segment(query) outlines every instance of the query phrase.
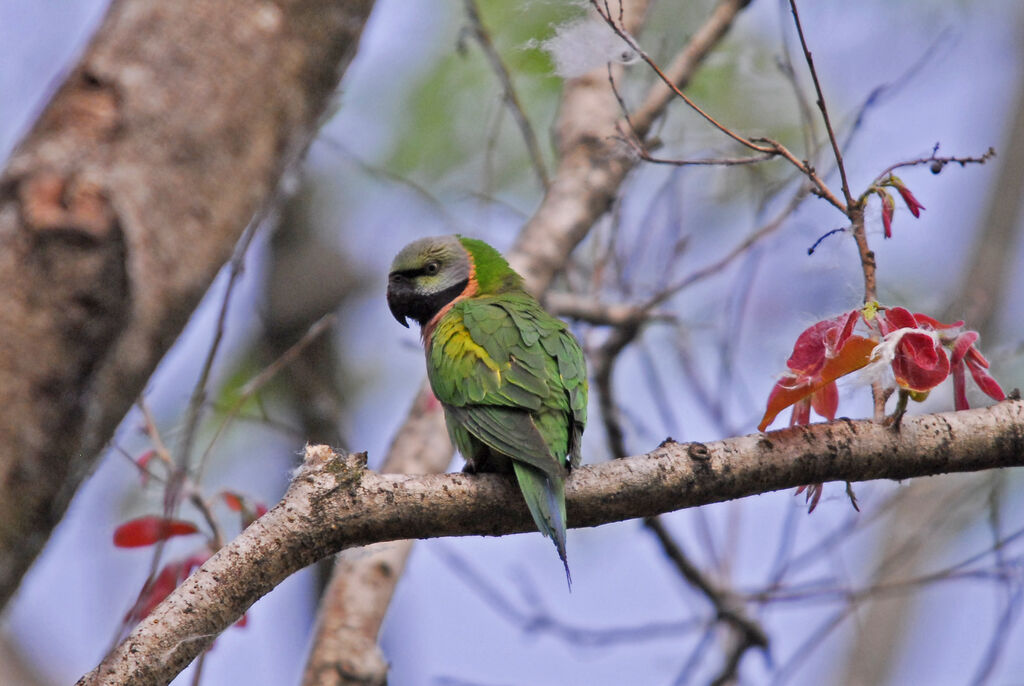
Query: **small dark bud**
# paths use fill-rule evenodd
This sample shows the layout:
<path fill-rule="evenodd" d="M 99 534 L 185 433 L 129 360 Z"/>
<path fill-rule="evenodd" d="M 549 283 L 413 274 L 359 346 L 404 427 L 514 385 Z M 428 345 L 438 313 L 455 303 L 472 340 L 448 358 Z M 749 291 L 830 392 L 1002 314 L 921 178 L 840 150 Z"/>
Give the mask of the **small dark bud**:
<path fill-rule="evenodd" d="M 939 174 L 942 170 L 944 165 L 940 160 L 936 160 L 931 163 L 930 169 L 933 174 Z"/>

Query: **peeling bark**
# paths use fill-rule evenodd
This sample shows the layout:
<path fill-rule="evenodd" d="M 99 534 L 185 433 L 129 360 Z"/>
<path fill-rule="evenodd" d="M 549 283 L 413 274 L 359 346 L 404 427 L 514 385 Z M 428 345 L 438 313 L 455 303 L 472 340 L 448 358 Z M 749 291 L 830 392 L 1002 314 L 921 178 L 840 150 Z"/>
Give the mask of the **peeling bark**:
<path fill-rule="evenodd" d="M 173 3 L 115 0 L 89 47 L 24 141 L 12 155 L 0 183 L 0 402 L 0 606 L 7 601 L 67 507 L 68 501 L 219 269 L 242 231 L 272 195 L 283 171 L 303 153 L 357 44 L 372 2 L 197 0 Z"/>

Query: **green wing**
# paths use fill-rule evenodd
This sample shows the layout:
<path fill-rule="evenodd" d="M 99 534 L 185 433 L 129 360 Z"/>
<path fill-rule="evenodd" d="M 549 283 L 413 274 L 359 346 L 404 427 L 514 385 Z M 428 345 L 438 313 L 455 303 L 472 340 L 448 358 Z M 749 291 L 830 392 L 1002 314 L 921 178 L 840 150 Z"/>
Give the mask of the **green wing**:
<path fill-rule="evenodd" d="M 428 347 L 428 375 L 435 393 L 457 424 L 490 449 L 535 467 L 552 476 L 563 476 L 565 467 L 579 465 L 581 436 L 586 420 L 587 379 L 582 351 L 564 323 L 545 312 L 531 295 L 508 293 L 500 295 L 472 298 L 456 303 L 433 330 Z"/>

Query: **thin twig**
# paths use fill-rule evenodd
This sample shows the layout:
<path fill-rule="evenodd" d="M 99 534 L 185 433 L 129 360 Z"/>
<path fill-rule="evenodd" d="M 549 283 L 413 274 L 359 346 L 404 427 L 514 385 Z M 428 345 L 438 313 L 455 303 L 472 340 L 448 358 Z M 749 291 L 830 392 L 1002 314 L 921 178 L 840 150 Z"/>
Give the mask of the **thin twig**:
<path fill-rule="evenodd" d="M 750 647 L 767 647 L 767 638 L 760 626 L 750 620 L 721 592 L 711 584 L 687 557 L 680 547 L 671 537 L 658 517 L 649 517 L 644 520 L 645 526 L 654 533 L 666 554 L 686 581 L 706 596 L 715 609 L 718 619 L 727 623 L 735 628 L 738 638 L 730 653 L 716 682 L 724 684 L 734 675 L 743 653 Z M 594 376 L 609 446 L 614 457 L 623 457 L 628 454 L 624 442 L 624 434 L 614 400 L 612 389 L 612 371 L 620 353 L 634 340 L 640 331 L 639 325 L 618 326 L 601 348 L 600 353 L 593 356 L 596 360 Z"/>
<path fill-rule="evenodd" d="M 735 132 L 722 124 L 699 106 L 682 91 L 675 83 L 623 28 L 616 20 L 612 18 L 606 5 L 603 9 L 597 0 L 591 0 L 592 5 L 598 14 L 605 22 L 655 73 L 664 84 L 670 88 L 675 95 L 681 99 L 692 109 L 714 127 L 727 136 L 746 147 L 759 152 L 769 154 L 778 154 L 770 145 L 761 146 Z"/>
<path fill-rule="evenodd" d="M 502 86 L 504 100 L 523 137 L 531 162 L 542 188 L 546 190 L 550 183 L 549 175 L 534 131 L 517 95 L 511 77 L 482 22 L 477 5 L 475 0 L 465 0 L 466 13 L 470 24 L 470 31 L 481 48 Z"/>
<path fill-rule="evenodd" d="M 245 254 L 258 228 L 258 222 L 254 219 L 247 227 L 235 249 L 229 264 L 228 278 L 214 330 L 214 336 L 207 353 L 198 379 L 193 389 L 186 412 L 184 436 L 179 445 L 178 460 L 178 468 L 170 480 L 165 495 L 165 509 L 173 511 L 180 492 L 181 484 L 189 468 L 190 456 L 198 426 L 202 408 L 205 402 L 210 374 L 224 335 L 229 305 L 234 288 L 243 271 Z"/>
<path fill-rule="evenodd" d="M 807 45 L 801 23 L 795 0 L 789 0 L 790 5 L 798 35 L 815 89 L 817 96 L 817 103 L 825 125 L 828 138 L 832 147 L 841 179 L 842 190 L 847 206 L 851 207 L 854 203 L 849 186 L 841 152 L 833 129 L 816 69 L 814 65 L 812 55 Z"/>
<path fill-rule="evenodd" d="M 878 174 L 858 201 L 863 201 L 868 195 L 874 191 L 874 187 L 879 184 L 897 169 L 925 165 L 930 165 L 933 173 L 938 174 L 948 164 L 958 164 L 962 167 L 972 164 L 984 164 L 989 160 L 996 156 L 996 150 L 990 146 L 987 151 L 979 156 L 937 156 L 940 144 L 936 143 L 930 156 L 899 162 L 891 165 Z"/>
<path fill-rule="evenodd" d="M 808 159 L 812 161 L 816 159 L 818 146 L 815 142 L 818 138 L 815 122 L 809 102 L 797 76 L 791 57 L 785 29 L 785 22 L 780 20 L 779 24 L 780 34 L 781 56 L 778 61 L 777 65 L 785 78 L 790 83 L 802 123 L 801 129 L 804 139 L 805 153 Z M 783 10 L 781 3 L 778 9 Z M 780 10 L 780 15 L 784 13 Z"/>
<path fill-rule="evenodd" d="M 673 312 L 653 310 L 645 306 L 625 303 L 607 303 L 590 297 L 561 292 L 547 294 L 543 301 L 547 310 L 559 317 L 572 319 L 594 325 L 616 327 L 651 321 L 671 322 L 678 318 Z"/>
<path fill-rule="evenodd" d="M 525 633 L 533 635 L 546 634 L 570 644 L 586 646 L 604 646 L 620 644 L 635 644 L 639 642 L 684 636 L 700 626 L 701 622 L 696 619 L 667 622 L 651 622 L 633 626 L 597 628 L 589 626 L 579 626 L 564 622 L 541 609 L 532 612 L 522 610 L 502 592 L 502 586 L 491 582 L 485 575 L 479 572 L 462 556 L 457 554 L 449 547 L 442 544 L 430 546 L 430 550 L 438 555 L 451 572 L 457 576 L 484 602 L 494 611 Z"/>
<path fill-rule="evenodd" d="M 410 191 L 432 209 L 443 224 L 451 231 L 457 233 L 470 233 L 469 228 L 447 210 L 443 202 L 422 185 L 402 175 L 366 161 L 349 148 L 341 141 L 325 133 L 316 138 L 316 142 L 325 144 L 336 152 L 344 156 L 366 174 L 376 180 L 402 186 Z"/>
<path fill-rule="evenodd" d="M 216 429 L 201 457 L 196 472 L 196 481 L 200 478 L 216 443 L 228 426 L 235 418 L 248 400 L 268 383 L 283 369 L 292 362 L 319 336 L 337 321 L 336 313 L 328 313 L 312 324 L 302 336 L 276 359 L 248 381 L 240 388 L 237 399 L 226 412 L 226 416 Z"/>
<path fill-rule="evenodd" d="M 1021 615 L 1022 598 L 1024 600 L 1024 588 L 1018 584 L 1008 589 L 1008 597 L 1005 601 L 1004 608 L 995 626 L 984 655 L 976 670 L 974 677 L 971 682 L 972 686 L 982 686 L 988 682 L 999 659 L 1006 648 L 1014 625 Z"/>
<path fill-rule="evenodd" d="M 651 517 L 644 520 L 644 525 L 656 536 L 664 551 L 678 571 L 689 583 L 700 591 L 712 604 L 720 620 L 729 623 L 741 633 L 749 643 L 748 647 L 767 647 L 768 639 L 760 625 L 747 617 L 736 605 L 736 598 L 716 587 L 689 559 L 681 547 L 669 533 L 659 518 Z"/>
<path fill-rule="evenodd" d="M 732 166 L 756 164 L 773 159 L 776 155 L 768 153 L 751 157 L 700 158 L 696 159 L 672 159 L 656 157 L 650 154 L 647 149 L 643 146 L 633 136 L 623 136 L 622 139 L 639 158 L 650 163 L 682 167 L 687 166 Z"/>
<path fill-rule="evenodd" d="M 800 160 L 785 146 L 779 141 L 769 138 L 757 138 L 749 139 L 737 133 L 718 121 L 689 98 L 681 89 L 636 42 L 631 35 L 612 19 L 607 8 L 603 9 L 596 0 L 591 0 L 592 5 L 603 20 L 649 66 L 674 95 L 682 100 L 692 109 L 714 127 L 732 139 L 744 146 L 769 157 L 781 156 L 811 180 L 814 186 L 814 192 L 845 213 L 849 201 L 845 203 L 834 195 L 809 162 Z M 643 139 L 646 129 L 642 130 L 630 124 L 638 139 Z M 847 197 L 849 193 L 843 182 Z"/>
<path fill-rule="evenodd" d="M 810 186 L 804 183 L 794 194 L 784 208 L 773 218 L 760 228 L 745 239 L 724 256 L 715 262 L 693 272 L 663 291 L 653 302 L 652 306 L 660 304 L 681 291 L 721 271 L 737 258 L 743 254 L 752 246 L 780 228 L 784 222 L 806 198 L 810 190 Z"/>

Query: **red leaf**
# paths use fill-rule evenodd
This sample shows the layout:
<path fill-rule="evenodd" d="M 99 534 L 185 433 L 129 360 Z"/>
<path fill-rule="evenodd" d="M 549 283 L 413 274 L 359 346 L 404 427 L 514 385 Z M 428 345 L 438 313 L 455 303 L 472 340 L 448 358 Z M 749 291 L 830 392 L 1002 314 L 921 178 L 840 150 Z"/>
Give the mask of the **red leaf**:
<path fill-rule="evenodd" d="M 878 193 L 881 198 L 882 204 L 882 215 L 881 215 L 884 231 L 884 235 L 887 239 L 892 237 L 892 222 L 895 206 L 895 202 L 891 195 L 885 191 L 879 190 Z"/>
<path fill-rule="evenodd" d="M 811 399 L 812 407 L 816 413 L 830 421 L 834 420 L 838 407 L 838 389 L 834 382 L 824 386 L 818 391 L 811 395 Z"/>
<path fill-rule="evenodd" d="M 805 425 L 810 423 L 811 402 L 809 397 L 805 397 L 794 404 L 793 406 L 789 426 Z"/>
<path fill-rule="evenodd" d="M 915 218 L 919 217 L 921 210 L 926 209 L 916 198 L 909 189 L 902 185 L 897 185 L 897 190 L 910 211 Z"/>
<path fill-rule="evenodd" d="M 951 359 L 951 363 L 955 365 L 961 363 L 979 337 L 978 333 L 974 331 L 967 331 L 958 336 L 954 341 Z"/>
<path fill-rule="evenodd" d="M 795 377 L 787 376 L 778 381 L 770 393 L 766 406 L 766 411 L 758 427 L 758 431 L 764 431 L 780 412 L 786 408 L 797 403 L 804 398 L 808 396 L 813 392 L 809 382 L 801 385 L 794 385 L 797 381 Z M 791 422 L 791 426 L 799 423 L 794 413 L 794 418 Z"/>
<path fill-rule="evenodd" d="M 876 345 L 872 340 L 861 336 L 851 335 L 836 356 L 826 359 L 817 376 L 805 379 L 803 383 L 799 383 L 797 377 L 790 375 L 780 380 L 773 389 L 768 400 L 765 413 L 758 427 L 759 431 L 764 431 L 782 410 L 810 396 L 827 385 L 842 377 L 866 366 Z"/>
<path fill-rule="evenodd" d="M 841 350 L 837 356 L 828 360 L 821 371 L 822 383 L 818 387 L 855 371 L 865 366 L 869 362 L 872 352 L 877 345 L 875 341 L 862 336 L 851 336 Z"/>
<path fill-rule="evenodd" d="M 953 365 L 952 370 L 955 407 L 956 411 L 970 409 L 966 395 L 964 366 L 962 362 Z"/>
<path fill-rule="evenodd" d="M 172 520 L 156 515 L 147 515 L 132 520 L 121 525 L 115 529 L 113 540 L 115 547 L 143 547 L 176 536 L 193 534 L 199 531 L 197 527 L 190 522 L 181 520 Z"/>
<path fill-rule="evenodd" d="M 819 370 L 827 358 L 833 357 L 843 346 L 850 337 L 859 312 L 855 310 L 816 323 L 801 333 L 794 345 L 794 350 L 787 362 L 787 368 L 799 374 L 812 375 Z"/>
<path fill-rule="evenodd" d="M 944 324 L 932 317 L 921 313 L 914 313 L 913 318 L 917 321 L 918 325 L 925 325 L 937 331 L 956 329 L 964 325 L 964 321 L 962 319 L 951 324 Z"/>
<path fill-rule="evenodd" d="M 1005 400 L 1005 394 L 1003 390 L 996 380 L 982 367 L 973 361 L 972 357 L 968 356 L 966 360 L 968 369 L 969 369 L 975 382 L 983 392 L 995 400 L 1000 401 Z"/>
<path fill-rule="evenodd" d="M 900 307 L 894 307 L 886 309 L 879 317 L 879 321 L 884 325 L 881 327 L 883 335 L 902 328 L 918 328 L 918 322 L 913 314 L 904 308 Z"/>
<path fill-rule="evenodd" d="M 182 579 L 183 564 L 180 560 L 166 564 L 152 583 L 143 588 L 135 604 L 123 620 L 127 623 L 134 624 L 140 621 L 150 614 L 155 607 L 175 589 Z"/>
<path fill-rule="evenodd" d="M 817 483 L 809 486 L 807 490 L 807 494 L 805 502 L 809 502 L 808 514 L 811 514 L 816 508 L 823 494 L 823 483 Z"/>
<path fill-rule="evenodd" d="M 242 497 L 235 493 L 228 491 L 223 491 L 221 495 L 226 504 L 231 511 L 237 512 L 241 512 L 244 506 Z"/>
<path fill-rule="evenodd" d="M 213 554 L 208 550 L 203 550 L 185 559 L 168 563 L 161 570 L 153 582 L 142 589 L 135 604 L 124 618 L 125 623 L 134 625 L 149 615 L 157 605 L 161 602 L 183 581 L 189 576 L 194 569 L 202 565 Z"/>

